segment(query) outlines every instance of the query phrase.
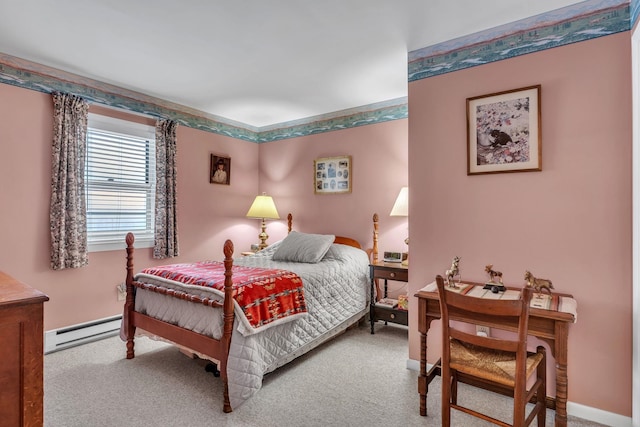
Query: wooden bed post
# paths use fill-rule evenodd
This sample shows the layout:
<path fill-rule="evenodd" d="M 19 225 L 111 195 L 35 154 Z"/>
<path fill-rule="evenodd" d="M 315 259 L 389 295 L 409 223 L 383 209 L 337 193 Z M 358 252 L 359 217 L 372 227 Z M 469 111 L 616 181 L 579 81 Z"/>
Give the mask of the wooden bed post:
<path fill-rule="evenodd" d="M 134 358 L 134 342 L 135 328 L 132 319 L 134 308 L 133 264 L 134 246 L 135 237 L 130 231 L 126 236 L 126 245 L 127 261 L 126 268 L 127 272 L 126 277 L 126 297 L 123 316 L 124 328 L 127 342 L 126 343 L 127 353 L 126 358 L 130 359 Z"/>
<path fill-rule="evenodd" d="M 373 243 L 372 262 L 377 264 L 378 260 L 378 224 L 379 218 L 377 213 L 373 213 Z"/>
<path fill-rule="evenodd" d="M 221 339 L 221 343 L 225 350 L 226 356 L 220 359 L 220 371 L 224 386 L 224 404 L 223 411 L 226 413 L 232 412 L 232 410 L 229 399 L 227 369 L 228 357 L 233 328 L 234 318 L 234 309 L 232 271 L 234 246 L 231 240 L 226 240 L 223 251 L 225 256 L 224 262 L 225 270 L 224 295 L 225 293 L 223 310 L 224 312 L 224 324 L 223 335 Z"/>
<path fill-rule="evenodd" d="M 287 217 L 288 225 L 288 232 L 289 234 L 292 230 L 292 225 L 293 217 L 291 213 L 289 213 Z"/>

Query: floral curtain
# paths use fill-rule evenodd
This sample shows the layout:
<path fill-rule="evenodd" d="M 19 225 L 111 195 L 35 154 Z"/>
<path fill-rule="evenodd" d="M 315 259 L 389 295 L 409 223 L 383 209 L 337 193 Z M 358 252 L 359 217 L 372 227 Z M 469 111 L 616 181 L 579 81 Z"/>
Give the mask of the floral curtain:
<path fill-rule="evenodd" d="M 52 149 L 52 167 L 50 213 L 51 250 L 50 263 L 52 269 L 57 270 L 82 267 L 88 264 L 87 245 L 85 187 L 84 186 L 84 174 L 86 151 L 86 135 L 89 105 L 87 101 L 74 95 L 55 92 L 52 94 L 54 106 L 54 123 Z"/>
<path fill-rule="evenodd" d="M 176 207 L 177 203 L 176 196 L 176 181 L 177 176 L 176 161 L 176 133 L 177 123 L 171 120 L 157 121 L 156 128 L 156 185 L 155 218 L 155 235 L 154 258 L 160 259 L 174 257 L 179 255 L 177 228 Z"/>

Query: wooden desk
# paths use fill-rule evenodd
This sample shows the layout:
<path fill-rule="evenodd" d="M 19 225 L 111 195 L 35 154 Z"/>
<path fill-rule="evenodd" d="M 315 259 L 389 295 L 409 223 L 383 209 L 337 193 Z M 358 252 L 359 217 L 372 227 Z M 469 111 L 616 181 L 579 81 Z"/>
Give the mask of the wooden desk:
<path fill-rule="evenodd" d="M 567 427 L 567 416 L 566 407 L 568 388 L 567 366 L 568 350 L 568 326 L 575 321 L 574 315 L 570 313 L 536 308 L 531 308 L 530 312 L 529 329 L 530 334 L 548 343 L 556 362 L 556 399 L 547 397 L 547 406 L 556 411 L 555 418 L 555 425 L 559 427 Z M 440 304 L 437 289 L 433 292 L 422 290 L 414 295 L 418 298 L 419 331 L 421 336 L 420 372 L 418 382 L 418 386 L 420 397 L 420 415 L 427 416 L 426 400 L 428 391 L 428 385 L 435 376 L 440 374 L 439 360 L 427 373 L 427 335 L 432 321 L 440 318 Z M 513 330 L 517 330 L 517 324 L 509 325 L 493 325 L 488 323 L 484 326 Z M 465 320 L 464 314 L 451 312 L 451 318 Z M 572 295 L 553 293 L 555 295 L 572 299 Z M 474 285 L 483 285 L 478 283 L 470 283 Z M 498 388 L 491 390 L 499 392 Z"/>

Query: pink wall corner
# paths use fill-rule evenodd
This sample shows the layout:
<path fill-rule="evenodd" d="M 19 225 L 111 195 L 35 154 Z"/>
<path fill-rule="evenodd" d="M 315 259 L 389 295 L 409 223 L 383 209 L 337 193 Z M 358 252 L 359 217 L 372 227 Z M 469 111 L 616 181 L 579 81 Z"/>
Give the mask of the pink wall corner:
<path fill-rule="evenodd" d="M 88 267 L 53 272 L 49 267 L 49 204 L 50 194 L 52 121 L 53 107 L 50 95 L 0 83 L 0 140 L 3 150 L 3 166 L 0 170 L 2 189 L 0 193 L 0 234 L 2 241 L 0 248 L 0 269 L 49 295 L 50 299 L 45 305 L 45 331 L 122 313 L 123 302 L 117 301 L 116 285 L 125 279 L 125 250 L 90 253 Z M 137 249 L 136 254 L 136 266 L 156 265 L 162 263 L 207 259 L 221 259 L 224 240 L 233 239 L 237 252 L 249 249 L 259 231 L 257 223 L 244 217 L 257 191 L 258 173 L 258 148 L 256 144 L 179 126 L 177 131 L 178 147 L 178 226 L 181 256 L 170 260 L 152 260 L 151 249 Z M 233 174 L 230 186 L 209 183 L 210 153 L 218 153 L 231 157 Z M 124 113 L 102 109 L 118 117 Z M 101 109 L 92 105 L 92 111 Z M 149 121 L 133 117 L 137 121 Z"/>
<path fill-rule="evenodd" d="M 260 148 L 260 190 L 273 195 L 281 217 L 290 212 L 294 214 L 294 229 L 305 232 L 328 233 L 354 237 L 365 249 L 372 246 L 372 215 L 377 212 L 380 218 L 380 250 L 406 251 L 404 239 L 407 235 L 408 218 L 390 217 L 389 214 L 401 187 L 407 185 L 408 174 L 407 167 L 407 130 L 408 120 L 404 119 L 262 144 Z M 322 195 L 314 194 L 313 167 L 314 159 L 331 156 L 352 155 L 352 194 Z M 285 233 L 284 229 L 275 237 L 283 238 Z"/>
<path fill-rule="evenodd" d="M 181 247 L 193 251 L 192 260 L 201 255 L 205 259 L 221 259 L 224 240 L 233 239 L 236 253 L 249 250 L 259 231 L 259 224 L 245 216 L 258 191 L 258 148 L 256 144 L 189 128 L 179 127 L 178 140 L 184 144 L 184 149 L 179 151 L 178 178 L 178 187 L 177 191 L 179 204 Z M 230 185 L 209 183 L 210 163 L 211 153 L 231 158 Z"/>
<path fill-rule="evenodd" d="M 578 302 L 578 320 L 569 330 L 569 401 L 627 416 L 631 414 L 632 267 L 631 262 L 631 51 L 629 34 L 625 32 L 418 81 L 409 84 L 409 133 L 412 260 L 410 283 L 411 295 L 449 267 L 453 255 L 461 256 L 461 279 L 485 281 L 484 265 L 490 263 L 503 272 L 507 284 L 522 286 L 524 270 L 552 280 L 557 291 L 573 294 Z M 535 172 L 466 176 L 466 98 L 527 86 L 541 83 L 543 171 Z M 413 298 L 410 308 L 410 359 L 419 360 L 416 302 Z M 434 362 L 440 353 L 439 323 L 435 321 L 428 340 L 430 362 Z"/>

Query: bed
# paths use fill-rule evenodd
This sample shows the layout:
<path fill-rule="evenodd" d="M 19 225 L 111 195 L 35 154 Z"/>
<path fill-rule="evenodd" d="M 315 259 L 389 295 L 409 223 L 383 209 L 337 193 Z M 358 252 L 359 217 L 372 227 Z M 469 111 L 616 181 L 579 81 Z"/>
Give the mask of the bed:
<path fill-rule="evenodd" d="M 216 363 L 224 385 L 223 410 L 228 413 L 243 403 L 261 388 L 263 376 L 341 333 L 364 318 L 370 303 L 369 259 L 371 255 L 377 259 L 377 215 L 374 215 L 374 248 L 364 252 L 356 240 L 346 237 L 308 234 L 291 231 L 292 217 L 289 213 L 289 235 L 252 256 L 233 258 L 234 249 L 231 240 L 224 242 L 224 262 L 207 261 L 146 268 L 134 275 L 134 236 L 130 233 L 126 236 L 127 256 L 126 297 L 121 335 L 126 342 L 126 358 L 134 358 L 134 338 L 140 334 L 171 342 L 179 348 Z M 256 296 L 250 292 L 262 292 L 267 289 L 275 289 L 274 294 Z M 203 270 L 207 279 L 198 276 Z"/>

